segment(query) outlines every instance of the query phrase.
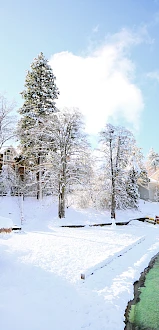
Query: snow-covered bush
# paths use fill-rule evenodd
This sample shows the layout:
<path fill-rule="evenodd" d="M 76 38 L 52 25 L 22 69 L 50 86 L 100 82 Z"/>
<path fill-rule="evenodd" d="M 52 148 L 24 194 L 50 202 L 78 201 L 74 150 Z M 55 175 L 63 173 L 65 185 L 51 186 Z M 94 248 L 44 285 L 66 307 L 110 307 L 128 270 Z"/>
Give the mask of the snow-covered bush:
<path fill-rule="evenodd" d="M 16 187 L 16 174 L 14 170 L 10 165 L 7 164 L 2 166 L 2 170 L 0 178 L 0 181 L 2 188 L 1 188 L 3 193 L 8 194 L 10 194 L 14 192 L 14 188 Z"/>
<path fill-rule="evenodd" d="M 89 192 L 85 191 L 81 192 L 76 192 L 74 195 L 74 202 L 77 207 L 83 209 L 87 208 L 91 206 Z"/>

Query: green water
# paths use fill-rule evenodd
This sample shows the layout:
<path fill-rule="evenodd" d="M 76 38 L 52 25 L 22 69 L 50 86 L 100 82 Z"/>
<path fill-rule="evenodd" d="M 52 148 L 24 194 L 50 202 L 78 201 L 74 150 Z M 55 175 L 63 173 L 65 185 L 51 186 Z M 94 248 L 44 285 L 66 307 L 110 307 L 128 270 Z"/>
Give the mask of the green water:
<path fill-rule="evenodd" d="M 141 287 L 140 290 L 140 300 L 137 304 L 133 305 L 132 306 L 129 315 L 129 321 L 135 325 L 141 327 L 139 328 L 145 330 L 143 329 L 149 328 L 152 330 L 159 330 L 159 257 L 158 257 L 153 267 L 148 273 L 146 276 L 145 285 L 145 287 Z"/>

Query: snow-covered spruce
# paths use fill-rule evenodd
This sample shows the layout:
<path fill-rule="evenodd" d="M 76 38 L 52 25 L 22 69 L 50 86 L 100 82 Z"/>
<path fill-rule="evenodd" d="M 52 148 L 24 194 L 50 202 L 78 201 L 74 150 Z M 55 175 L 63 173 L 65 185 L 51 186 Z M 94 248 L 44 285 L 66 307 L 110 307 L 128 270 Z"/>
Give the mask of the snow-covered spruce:
<path fill-rule="evenodd" d="M 47 126 L 49 123 L 50 116 L 57 112 L 55 101 L 58 97 L 59 93 L 55 81 L 56 79 L 50 66 L 42 53 L 41 52 L 31 65 L 31 70 L 27 74 L 25 82 L 25 89 L 21 94 L 24 101 L 23 105 L 19 111 L 22 116 L 18 126 L 18 133 L 20 140 L 22 149 L 21 152 L 24 158 L 27 167 L 28 179 L 27 186 L 34 190 L 37 195 L 37 198 L 41 198 L 42 193 L 41 188 L 41 175 L 45 168 L 44 164 L 46 159 L 46 154 L 48 154 L 48 150 L 53 150 L 55 147 L 54 140 L 54 136 L 48 136 L 47 130 Z M 35 180 L 30 180 L 31 178 Z"/>
<path fill-rule="evenodd" d="M 154 173 L 158 168 L 159 170 L 159 154 L 155 152 L 153 148 L 151 148 L 147 156 L 147 167 L 150 174 Z"/>

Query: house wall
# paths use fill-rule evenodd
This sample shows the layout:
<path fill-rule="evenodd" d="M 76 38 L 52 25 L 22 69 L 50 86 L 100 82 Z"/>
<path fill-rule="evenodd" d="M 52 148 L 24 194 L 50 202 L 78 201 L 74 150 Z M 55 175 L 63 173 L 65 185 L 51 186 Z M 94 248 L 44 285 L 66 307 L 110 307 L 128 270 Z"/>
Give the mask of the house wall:
<path fill-rule="evenodd" d="M 149 184 L 149 192 L 150 200 L 153 201 L 157 201 L 155 200 L 156 188 L 158 188 L 159 190 L 159 185 L 157 183 L 151 182 Z"/>
<path fill-rule="evenodd" d="M 149 200 L 150 199 L 149 192 L 148 188 L 142 187 L 144 186 L 139 185 L 139 190 L 140 198 L 144 200 Z"/>

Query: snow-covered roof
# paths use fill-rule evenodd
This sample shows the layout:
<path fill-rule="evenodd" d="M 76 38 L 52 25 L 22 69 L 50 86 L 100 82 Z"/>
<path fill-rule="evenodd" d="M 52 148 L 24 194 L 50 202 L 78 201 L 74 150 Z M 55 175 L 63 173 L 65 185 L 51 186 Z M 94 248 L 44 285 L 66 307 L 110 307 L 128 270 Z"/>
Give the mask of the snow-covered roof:
<path fill-rule="evenodd" d="M 152 178 L 149 178 L 150 182 L 157 183 L 158 183 L 158 181 Z"/>
<path fill-rule="evenodd" d="M 12 146 L 5 146 L 0 149 L 0 153 L 5 153 L 8 149 L 11 150 L 13 150 L 16 154 L 17 152 L 17 150 Z"/>
<path fill-rule="evenodd" d="M 159 182 L 159 168 L 157 171 L 152 174 L 151 173 L 150 180 L 156 180 L 154 181 Z"/>

